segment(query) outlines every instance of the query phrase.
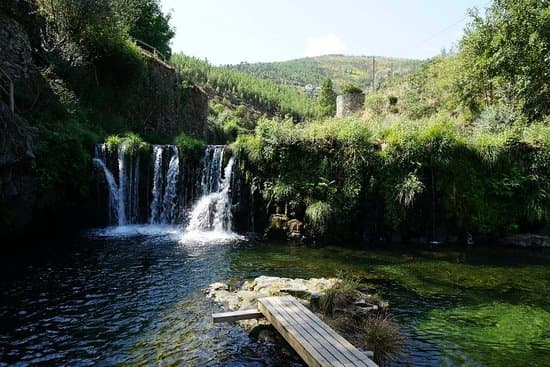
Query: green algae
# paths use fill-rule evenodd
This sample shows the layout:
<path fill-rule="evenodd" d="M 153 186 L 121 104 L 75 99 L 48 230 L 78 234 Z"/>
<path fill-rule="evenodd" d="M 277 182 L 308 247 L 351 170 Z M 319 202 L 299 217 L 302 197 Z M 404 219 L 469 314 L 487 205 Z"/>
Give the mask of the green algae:
<path fill-rule="evenodd" d="M 537 307 L 525 305 L 517 305 L 500 302 L 483 304 L 456 307 L 449 309 L 434 309 L 427 313 L 422 321 L 417 325 L 418 331 L 435 336 L 440 336 L 440 348 L 446 351 L 448 361 L 457 364 L 466 364 L 487 365 L 503 366 L 550 365 L 550 361 L 540 357 L 548 353 L 548 347 L 550 343 L 550 312 Z M 461 353 L 456 350 L 468 350 L 467 358 Z"/>

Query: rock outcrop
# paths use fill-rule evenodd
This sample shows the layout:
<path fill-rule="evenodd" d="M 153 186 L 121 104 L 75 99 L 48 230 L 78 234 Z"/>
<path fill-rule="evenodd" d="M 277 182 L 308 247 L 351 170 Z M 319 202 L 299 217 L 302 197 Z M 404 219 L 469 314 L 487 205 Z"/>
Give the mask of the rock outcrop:
<path fill-rule="evenodd" d="M 220 282 L 214 283 L 205 289 L 205 293 L 216 302 L 226 309 L 233 310 L 242 310 L 253 309 L 257 307 L 257 300 L 260 298 L 284 294 L 289 294 L 294 296 L 309 304 L 312 299 L 317 299 L 329 289 L 335 286 L 340 280 L 336 278 L 326 278 L 296 279 L 265 276 L 261 276 L 252 280 L 237 284 L 222 283 Z"/>
<path fill-rule="evenodd" d="M 30 222 L 32 217 L 32 210 L 35 199 L 35 190 L 33 182 L 33 172 L 35 165 L 35 158 L 32 147 L 32 130 L 26 122 L 11 111 L 8 102 L 9 97 L 0 91 L 0 227 L 9 232 L 17 232 Z M 7 0 L 0 3 L 0 67 L 14 83 L 18 87 L 22 85 L 32 85 L 39 76 L 39 72 L 35 66 L 35 60 L 40 42 L 39 30 L 42 24 L 39 17 L 33 15 L 36 10 L 32 8 L 32 4 L 24 1 Z"/>

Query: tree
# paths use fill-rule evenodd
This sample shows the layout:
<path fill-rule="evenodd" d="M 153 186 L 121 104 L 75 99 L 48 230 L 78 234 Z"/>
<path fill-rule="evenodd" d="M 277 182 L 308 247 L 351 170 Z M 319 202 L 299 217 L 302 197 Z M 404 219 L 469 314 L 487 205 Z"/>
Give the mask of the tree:
<path fill-rule="evenodd" d="M 129 31 L 130 35 L 140 40 L 149 44 L 154 47 L 167 57 L 171 56 L 170 40 L 174 37 L 175 33 L 173 29 L 170 25 L 170 14 L 165 15 L 163 14 L 158 0 L 133 0 L 135 3 L 135 8 L 137 12 L 135 19 L 130 24 Z"/>
<path fill-rule="evenodd" d="M 328 78 L 323 81 L 321 88 L 321 92 L 319 98 L 319 110 L 322 117 L 334 116 L 336 112 L 336 93 L 334 92 L 332 80 Z"/>
<path fill-rule="evenodd" d="M 362 94 L 363 92 L 363 90 L 355 85 L 351 83 L 344 83 L 341 88 L 341 92 L 344 94 Z"/>
<path fill-rule="evenodd" d="M 550 8 L 548 0 L 494 0 L 484 17 L 480 16 L 477 10 L 471 10 L 472 21 L 468 26 L 460 45 L 461 68 L 462 72 L 458 84 L 462 97 L 474 111 L 483 103 L 488 105 L 497 102 L 520 109 L 532 120 L 542 117 L 550 113 L 550 69 L 548 65 L 550 58 Z"/>

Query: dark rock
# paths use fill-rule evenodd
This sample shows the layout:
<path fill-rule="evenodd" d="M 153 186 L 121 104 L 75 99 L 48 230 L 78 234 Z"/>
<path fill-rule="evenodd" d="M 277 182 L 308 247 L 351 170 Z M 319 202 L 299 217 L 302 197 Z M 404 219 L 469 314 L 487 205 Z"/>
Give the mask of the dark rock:
<path fill-rule="evenodd" d="M 283 214 L 274 214 L 270 216 L 268 226 L 265 232 L 266 237 L 271 238 L 282 239 L 286 239 L 288 227 L 287 228 L 288 217 Z"/>
<path fill-rule="evenodd" d="M 504 245 L 508 245 L 522 247 L 550 248 L 550 236 L 539 235 L 535 234 L 517 234 L 505 237 L 499 240 L 498 243 Z"/>
<path fill-rule="evenodd" d="M 35 191 L 33 179 L 33 173 L 35 165 L 35 159 L 31 145 L 31 137 L 32 131 L 26 122 L 13 114 L 6 103 L 0 101 L 0 213 L 2 218 L 0 225 L 10 231 L 17 232 L 30 222 L 32 218 L 32 210 L 35 198 Z"/>

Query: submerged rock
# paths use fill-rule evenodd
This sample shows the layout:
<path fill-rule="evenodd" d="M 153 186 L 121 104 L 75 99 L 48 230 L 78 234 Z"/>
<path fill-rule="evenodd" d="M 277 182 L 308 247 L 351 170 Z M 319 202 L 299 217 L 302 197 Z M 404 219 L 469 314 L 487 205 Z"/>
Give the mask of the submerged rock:
<path fill-rule="evenodd" d="M 231 286 L 226 283 L 217 282 L 210 285 L 204 290 L 207 295 L 223 307 L 231 311 L 253 309 L 257 307 L 257 301 L 259 298 L 286 294 L 289 294 L 304 301 L 308 306 L 312 300 L 318 300 L 321 294 L 341 281 L 336 278 L 325 278 L 297 279 L 266 276 L 261 276 L 249 281 L 245 281 L 240 287 Z M 234 291 L 229 291 L 232 287 Z"/>

